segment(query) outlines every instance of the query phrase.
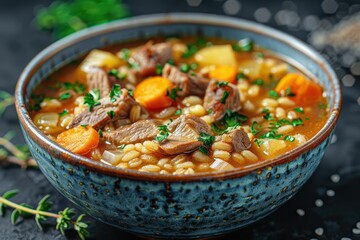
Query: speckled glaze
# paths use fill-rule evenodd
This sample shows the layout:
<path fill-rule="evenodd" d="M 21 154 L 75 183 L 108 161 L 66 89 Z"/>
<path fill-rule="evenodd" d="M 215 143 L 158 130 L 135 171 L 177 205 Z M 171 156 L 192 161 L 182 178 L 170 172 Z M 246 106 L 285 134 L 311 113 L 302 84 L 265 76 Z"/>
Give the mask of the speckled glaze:
<path fill-rule="evenodd" d="M 338 79 L 328 63 L 318 54 L 306 45 L 293 37 L 261 25 L 246 21 L 220 16 L 186 13 L 145 16 L 111 23 L 83 31 L 55 43 L 43 51 L 30 62 L 20 77 L 16 92 L 16 105 L 20 121 L 26 141 L 41 170 L 54 187 L 86 213 L 99 220 L 129 232 L 150 238 L 194 238 L 213 237 L 227 233 L 259 220 L 269 214 L 293 196 L 312 174 L 318 165 L 331 138 L 341 108 L 341 93 Z M 172 35 L 175 34 L 202 34 L 209 37 L 216 36 L 234 40 L 249 37 L 253 39 L 259 44 L 275 52 L 303 71 L 319 80 L 325 88 L 330 105 L 330 117 L 323 129 L 313 138 L 301 147 L 268 162 L 255 164 L 244 170 L 235 170 L 223 173 L 208 173 L 191 176 L 167 176 L 120 169 L 95 162 L 67 151 L 48 139 L 32 123 L 26 108 L 27 99 L 35 86 L 43 79 L 55 70 L 93 49 L 115 43 L 161 35 Z"/>

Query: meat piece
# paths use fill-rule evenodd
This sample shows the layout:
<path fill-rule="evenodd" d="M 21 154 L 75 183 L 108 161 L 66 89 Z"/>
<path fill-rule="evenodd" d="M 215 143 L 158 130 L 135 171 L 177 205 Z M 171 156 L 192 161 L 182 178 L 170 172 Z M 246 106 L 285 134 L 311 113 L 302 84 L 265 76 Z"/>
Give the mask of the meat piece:
<path fill-rule="evenodd" d="M 129 117 L 129 113 L 133 105 L 139 104 L 128 94 L 127 89 L 122 89 L 122 95 L 116 99 L 113 103 L 108 96 L 103 98 L 99 100 L 100 104 L 93 107 L 92 111 L 88 111 L 86 110 L 81 113 L 75 117 L 68 127 L 72 128 L 81 125 L 90 125 L 96 129 L 100 129 L 106 125 L 107 123 L 115 121 L 119 119 L 124 119 Z M 113 111 L 113 117 L 109 113 Z"/>
<path fill-rule="evenodd" d="M 213 79 L 209 84 L 205 94 L 204 101 L 204 106 L 207 111 L 211 110 L 211 114 L 215 121 L 221 120 L 225 114 L 228 109 L 234 112 L 241 110 L 240 96 L 239 92 L 237 88 L 234 84 L 230 83 L 223 85 L 219 86 L 218 81 Z"/>
<path fill-rule="evenodd" d="M 115 77 L 111 76 L 109 76 L 105 70 L 101 68 L 97 67 L 90 67 L 87 73 L 87 85 L 89 90 L 92 90 L 96 88 L 99 90 L 101 98 L 102 97 L 106 97 L 110 93 L 112 86 L 116 83 L 120 84 L 121 82 L 122 81 L 118 81 Z"/>
<path fill-rule="evenodd" d="M 162 149 L 164 154 L 170 155 L 174 155 L 186 152 L 190 152 L 195 150 L 203 144 L 202 142 L 198 140 L 201 132 L 209 134 L 211 133 L 210 127 L 208 126 L 206 122 L 199 118 L 191 115 L 182 115 L 172 122 L 168 127 L 170 134 L 168 138 L 160 144 L 161 149 Z"/>
<path fill-rule="evenodd" d="M 228 133 L 216 137 L 216 141 L 222 141 L 231 144 L 233 147 L 235 152 L 241 152 L 241 151 L 249 149 L 251 146 L 251 142 L 246 132 L 241 128 L 238 128 L 233 130 Z"/>
<path fill-rule="evenodd" d="M 128 62 L 138 64 L 138 68 L 133 70 L 142 77 L 143 77 L 155 74 L 156 64 L 164 65 L 168 60 L 173 58 L 172 47 L 170 43 L 166 43 L 152 44 L 152 42 L 149 42 L 144 45 L 138 48 L 131 56 Z"/>
<path fill-rule="evenodd" d="M 127 144 L 141 142 L 154 139 L 158 135 L 159 131 L 158 127 L 164 123 L 162 121 L 154 119 L 149 119 L 147 120 L 140 120 L 134 123 L 129 125 L 123 126 L 113 131 L 109 132 L 103 132 L 103 138 L 108 141 L 118 146 L 123 144 Z"/>
<path fill-rule="evenodd" d="M 198 75 L 193 75 L 182 72 L 181 70 L 176 67 L 169 64 L 166 64 L 163 69 L 162 74 L 163 77 L 167 78 L 174 83 L 177 87 L 182 89 L 183 90 L 177 92 L 178 96 L 183 97 L 189 95 L 191 95 L 204 96 L 205 92 L 210 80 L 206 78 L 202 77 Z"/>

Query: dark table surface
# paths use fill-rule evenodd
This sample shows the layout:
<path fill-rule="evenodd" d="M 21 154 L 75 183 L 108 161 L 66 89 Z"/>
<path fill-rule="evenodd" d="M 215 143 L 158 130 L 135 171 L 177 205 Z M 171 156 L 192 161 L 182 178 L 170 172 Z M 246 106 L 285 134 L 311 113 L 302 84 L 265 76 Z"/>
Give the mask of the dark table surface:
<path fill-rule="evenodd" d="M 347 87 L 343 86 L 343 109 L 333 142 L 329 147 L 319 167 L 299 193 L 273 214 L 258 222 L 228 235 L 223 239 L 344 239 L 360 239 L 356 225 L 360 225 L 360 89 L 360 78 L 356 77 L 355 84 L 343 81 Z M 233 15 L 240 18 L 262 21 L 269 25 L 289 33 L 305 41 L 309 38 L 309 31 L 315 28 L 310 20 L 320 20 L 321 24 L 336 24 L 342 18 L 359 10 L 358 0 L 348 1 L 332 0 L 292 1 L 245 1 L 229 0 L 185 0 L 167 1 L 155 0 L 149 1 L 133 0 L 127 2 L 133 15 L 174 11 L 203 12 Z M 49 34 L 38 31 L 32 21 L 34 14 L 34 8 L 40 4 L 48 5 L 50 1 L 46 0 L 19 1 L 9 0 L 0 0 L 0 89 L 10 92 L 14 92 L 16 81 L 25 64 L 40 51 L 55 40 Z M 69 202 L 52 187 L 38 169 L 22 170 L 15 166 L 0 167 L 0 193 L 16 188 L 20 190 L 20 194 L 13 199 L 17 202 L 25 202 L 35 205 L 45 194 L 51 194 L 54 204 L 54 211 L 73 205 Z M 46 225 L 43 232 L 37 229 L 34 221 L 30 220 L 21 221 L 15 227 L 11 224 L 8 210 L 6 217 L 0 219 L 0 239 L 66 239 L 54 229 L 53 221 Z M 91 239 L 136 239 L 136 237 L 91 219 Z M 13 142 L 20 144 L 24 142 L 14 107 L 10 107 L 0 121 L 0 132 L 1 136 L 11 129 L 19 133 Z M 360 60 L 349 53 L 351 58 L 338 58 L 333 58 L 332 63 L 340 78 L 349 73 L 349 64 Z M 291 11 L 287 16 L 288 23 L 284 25 L 284 11 Z M 67 239 L 77 239 L 76 234 L 70 232 Z M 200 6 L 190 6 L 189 3 L 196 4 Z M 270 13 L 269 20 L 266 13 Z"/>

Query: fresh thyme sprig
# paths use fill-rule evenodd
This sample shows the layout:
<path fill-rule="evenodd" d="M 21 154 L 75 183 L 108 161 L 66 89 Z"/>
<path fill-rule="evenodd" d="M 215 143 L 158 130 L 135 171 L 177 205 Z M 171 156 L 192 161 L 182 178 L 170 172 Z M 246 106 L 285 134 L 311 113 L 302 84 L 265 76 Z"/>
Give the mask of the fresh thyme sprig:
<path fill-rule="evenodd" d="M 0 164 L 4 163 L 8 163 L 18 165 L 23 168 L 32 167 L 37 167 L 37 165 L 34 159 L 30 157 L 30 154 L 28 149 L 26 145 L 22 146 L 17 146 L 12 143 L 11 140 L 15 135 L 14 132 L 11 131 L 7 133 L 2 137 L 0 137 Z"/>
<path fill-rule="evenodd" d="M 79 235 L 80 239 L 84 240 L 90 235 L 87 229 L 89 224 L 83 222 L 84 214 L 79 215 L 75 221 L 75 210 L 70 208 L 66 208 L 63 210 L 56 213 L 49 212 L 53 204 L 53 203 L 49 201 L 51 195 L 47 195 L 40 200 L 36 208 L 33 207 L 25 203 L 18 204 L 9 200 L 11 198 L 17 194 L 19 190 L 11 190 L 4 193 L 0 198 L 0 216 L 4 216 L 6 207 L 9 207 L 14 209 L 11 215 L 11 222 L 15 225 L 19 217 L 27 218 L 26 217 L 34 216 L 36 222 L 40 230 L 43 230 L 41 224 L 49 218 L 53 218 L 57 220 L 56 229 L 61 232 L 61 234 L 65 235 L 66 231 L 72 227 Z"/>
<path fill-rule="evenodd" d="M 3 91 L 0 90 L 0 116 L 4 113 L 7 108 L 8 107 L 14 103 L 15 99 L 12 95 L 7 92 Z"/>

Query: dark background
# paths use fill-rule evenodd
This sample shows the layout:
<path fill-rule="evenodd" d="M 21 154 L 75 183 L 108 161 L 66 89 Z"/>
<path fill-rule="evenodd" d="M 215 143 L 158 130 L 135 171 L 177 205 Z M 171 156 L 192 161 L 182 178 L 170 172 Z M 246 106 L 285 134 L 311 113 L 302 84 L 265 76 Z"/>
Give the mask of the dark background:
<path fill-rule="evenodd" d="M 350 73 L 349 66 L 360 59 L 348 52 L 331 57 L 331 61 L 343 84 L 344 102 L 341 116 L 333 142 L 328 148 L 324 158 L 315 173 L 295 197 L 282 206 L 278 211 L 265 219 L 231 234 L 223 239 L 258 239 L 262 240 L 285 239 L 360 239 L 356 225 L 360 225 L 360 113 L 360 79 L 358 75 L 354 84 L 342 76 Z M 178 12 L 202 12 L 231 15 L 241 18 L 264 21 L 260 16 L 265 16 L 257 9 L 265 7 L 271 14 L 270 19 L 265 24 L 287 32 L 307 42 L 310 30 L 317 31 L 314 23 L 310 19 L 320 20 L 320 26 L 331 27 L 349 14 L 353 14 L 360 9 L 359 1 L 322 0 L 276 1 L 236 1 L 241 3 L 240 11 L 235 11 L 239 5 L 231 5 L 235 0 L 217 0 L 189 1 L 183 0 L 169 1 L 154 0 L 150 1 L 128 0 L 127 2 L 132 15 L 177 11 Z M 38 5 L 48 5 L 52 1 L 42 0 L 25 0 L 21 1 L 7 0 L 0 0 L 0 89 L 13 93 L 18 76 L 27 63 L 41 50 L 55 40 L 50 34 L 39 31 L 33 24 L 34 10 Z M 15 166 L 0 167 L 0 193 L 16 188 L 20 190 L 20 194 L 13 199 L 17 202 L 25 202 L 34 205 L 46 194 L 51 194 L 54 204 L 53 211 L 58 211 L 68 206 L 73 206 L 52 187 L 38 169 L 22 170 Z M 0 219 L 0 239 L 66 239 L 54 229 L 54 222 L 50 221 L 43 232 L 38 230 L 33 220 L 20 221 L 16 226 L 11 226 L 9 210 L 5 217 Z M 131 235 L 123 232 L 91 219 L 91 239 L 136 239 Z M 19 130 L 15 109 L 12 105 L 0 120 L 0 134 L 3 135 L 11 129 L 19 133 L 13 142 L 20 144 L 25 142 Z M 68 239 L 77 239 L 76 234 L 70 232 Z M 189 3 L 202 2 L 198 7 L 190 6 Z M 339 182 L 334 181 L 334 175 L 341 177 Z M 333 190 L 336 196 L 329 196 L 329 190 Z M 300 216 L 301 210 L 305 212 L 305 216 Z M 283 11 L 292 11 L 287 16 Z M 230 10 L 223 8 L 230 5 Z"/>

